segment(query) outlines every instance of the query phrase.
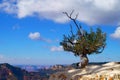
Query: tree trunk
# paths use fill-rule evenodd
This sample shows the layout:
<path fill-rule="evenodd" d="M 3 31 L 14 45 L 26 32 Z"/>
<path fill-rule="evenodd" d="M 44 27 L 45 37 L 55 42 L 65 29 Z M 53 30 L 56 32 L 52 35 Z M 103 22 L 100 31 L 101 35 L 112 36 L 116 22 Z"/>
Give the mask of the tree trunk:
<path fill-rule="evenodd" d="M 87 55 L 85 54 L 81 54 L 80 56 L 81 62 L 79 64 L 80 69 L 81 68 L 85 68 L 87 65 L 89 61 Z"/>

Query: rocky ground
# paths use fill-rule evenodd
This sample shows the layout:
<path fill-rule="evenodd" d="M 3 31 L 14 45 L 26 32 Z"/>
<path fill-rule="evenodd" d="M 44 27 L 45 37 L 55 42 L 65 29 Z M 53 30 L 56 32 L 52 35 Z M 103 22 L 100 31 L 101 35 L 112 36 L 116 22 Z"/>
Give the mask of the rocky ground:
<path fill-rule="evenodd" d="M 88 66 L 84 69 L 74 69 L 58 72 L 56 73 L 51 75 L 49 79 L 50 80 L 120 80 L 120 62 L 110 62 L 108 63 L 99 65 L 97 64 L 94 65 L 94 64 Z"/>

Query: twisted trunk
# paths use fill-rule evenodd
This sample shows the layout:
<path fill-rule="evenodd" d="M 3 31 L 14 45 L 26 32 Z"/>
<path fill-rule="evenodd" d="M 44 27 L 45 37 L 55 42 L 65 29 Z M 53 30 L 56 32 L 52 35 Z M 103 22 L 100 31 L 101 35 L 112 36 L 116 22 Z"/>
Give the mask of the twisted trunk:
<path fill-rule="evenodd" d="M 85 68 L 87 65 L 89 61 L 87 55 L 85 54 L 81 54 L 80 56 L 81 62 L 79 64 L 80 69 L 81 68 Z"/>

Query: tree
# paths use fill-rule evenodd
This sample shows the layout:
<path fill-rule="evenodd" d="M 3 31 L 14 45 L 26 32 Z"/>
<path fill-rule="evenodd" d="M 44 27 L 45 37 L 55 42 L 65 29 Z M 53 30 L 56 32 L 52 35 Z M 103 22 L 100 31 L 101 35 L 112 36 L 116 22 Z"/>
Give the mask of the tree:
<path fill-rule="evenodd" d="M 67 36 L 65 35 L 64 34 L 63 39 L 60 43 L 61 47 L 62 45 L 65 52 L 66 51 L 73 52 L 75 56 L 80 56 L 81 60 L 80 64 L 79 62 L 79 67 L 84 68 L 85 68 L 88 63 L 89 63 L 89 59 L 88 59 L 87 55 L 90 55 L 96 53 L 96 54 L 101 53 L 102 53 L 106 45 L 106 33 L 103 33 L 101 29 L 99 28 L 96 29 L 96 31 L 93 31 L 91 27 L 90 32 L 88 32 L 82 29 L 82 26 L 79 25 L 76 20 L 78 15 L 77 14 L 75 18 L 73 18 L 71 17 L 73 13 L 73 10 L 70 15 L 66 12 L 63 13 L 66 14 L 66 15 L 75 25 L 77 29 L 76 33 L 73 33 L 72 26 L 73 25 L 70 25 L 71 29 L 70 34 L 71 32 L 71 34 Z"/>

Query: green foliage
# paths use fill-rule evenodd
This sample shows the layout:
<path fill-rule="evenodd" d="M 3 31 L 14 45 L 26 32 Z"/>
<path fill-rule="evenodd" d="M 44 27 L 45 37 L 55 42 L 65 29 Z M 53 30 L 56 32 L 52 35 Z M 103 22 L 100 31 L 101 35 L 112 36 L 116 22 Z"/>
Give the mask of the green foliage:
<path fill-rule="evenodd" d="M 106 34 L 102 32 L 103 31 L 99 28 L 96 29 L 96 31 L 93 31 L 92 27 L 90 30 L 90 32 L 88 32 L 84 30 L 83 30 L 81 26 L 79 28 L 77 25 L 77 29 L 78 29 L 76 33 L 74 34 L 72 30 L 72 26 L 71 29 L 71 35 L 66 36 L 65 34 L 63 37 L 63 41 L 59 43 L 61 44 L 59 45 L 62 45 L 65 51 L 69 51 L 74 53 L 75 56 L 79 56 L 81 54 L 86 54 L 84 55 L 88 54 L 90 54 L 97 53 L 95 54 L 101 53 L 104 49 L 106 45 Z"/>

